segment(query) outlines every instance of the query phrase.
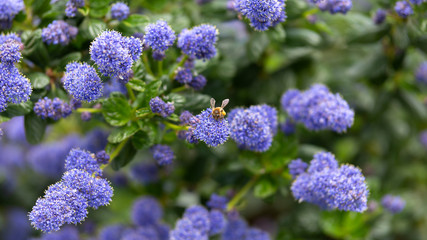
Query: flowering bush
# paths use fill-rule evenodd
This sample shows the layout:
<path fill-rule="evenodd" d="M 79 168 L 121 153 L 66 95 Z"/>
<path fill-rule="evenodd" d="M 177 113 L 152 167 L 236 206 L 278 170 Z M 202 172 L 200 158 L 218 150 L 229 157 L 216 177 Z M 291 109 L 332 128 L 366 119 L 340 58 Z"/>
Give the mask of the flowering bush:
<path fill-rule="evenodd" d="M 422 0 L 383 1 L 369 0 L 149 0 L 110 1 L 106 0 L 1 0 L 0 9 L 0 239 L 11 240 L 39 239 L 160 240 L 383 239 L 422 239 L 427 233 L 426 181 L 427 119 L 427 2 Z"/>

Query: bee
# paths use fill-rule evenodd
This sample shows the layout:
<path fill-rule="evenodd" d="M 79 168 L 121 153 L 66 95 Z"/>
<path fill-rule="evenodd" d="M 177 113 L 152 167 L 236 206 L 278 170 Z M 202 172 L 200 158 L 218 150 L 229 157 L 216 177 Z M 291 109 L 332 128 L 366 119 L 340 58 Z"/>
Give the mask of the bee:
<path fill-rule="evenodd" d="M 212 97 L 210 101 L 212 112 L 212 117 L 216 120 L 223 119 L 226 114 L 226 111 L 225 113 L 224 109 L 229 102 L 229 99 L 226 99 L 222 101 L 221 107 L 215 107 L 215 99 L 213 98 Z"/>

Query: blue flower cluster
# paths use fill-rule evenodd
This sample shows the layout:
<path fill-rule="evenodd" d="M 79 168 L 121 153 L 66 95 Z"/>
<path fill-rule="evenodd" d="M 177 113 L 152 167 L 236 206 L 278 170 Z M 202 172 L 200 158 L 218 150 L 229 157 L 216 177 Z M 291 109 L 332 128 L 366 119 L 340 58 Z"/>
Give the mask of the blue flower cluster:
<path fill-rule="evenodd" d="M 209 236 L 213 236 L 223 232 L 226 225 L 226 220 L 224 215 L 221 211 L 217 210 L 213 210 L 209 211 L 203 207 L 195 205 L 197 206 L 192 206 L 186 209 L 182 219 L 178 220 L 176 224 L 174 229 L 170 232 L 170 239 L 177 240 L 200 240 L 205 239 L 207 240 Z"/>
<path fill-rule="evenodd" d="M 231 138 L 238 144 L 239 148 L 245 149 L 257 152 L 265 152 L 270 148 L 273 138 L 277 131 L 278 124 L 277 117 L 277 110 L 274 108 L 264 104 L 265 105 L 252 106 L 247 109 L 238 108 L 231 111 L 228 118 L 230 122 L 231 134 Z"/>
<path fill-rule="evenodd" d="M 71 149 L 71 150 L 66 158 L 65 163 L 65 170 L 68 171 L 74 169 L 82 170 L 87 172 L 92 175 L 96 176 L 100 176 L 102 175 L 102 171 L 99 166 L 99 164 L 94 153 L 76 148 L 72 149 Z"/>
<path fill-rule="evenodd" d="M 85 3 L 85 0 L 68 0 L 68 3 L 67 1 L 66 6 L 65 13 L 67 17 L 75 17 L 78 10 L 78 8 L 80 8 L 84 7 Z"/>
<path fill-rule="evenodd" d="M 91 43 L 90 50 L 91 59 L 98 65 L 99 72 L 106 76 L 119 76 L 126 75 L 131 69 L 133 62 L 137 60 L 142 53 L 142 43 L 140 39 L 133 37 L 123 37 L 120 32 L 112 31 L 105 31 Z"/>
<path fill-rule="evenodd" d="M 97 165 L 98 169 L 93 165 L 94 159 L 87 156 L 86 152 L 78 150 L 72 150 L 66 160 L 66 169 L 69 170 L 63 174 L 61 181 L 50 186 L 45 193 L 44 197 L 37 200 L 35 205 L 29 215 L 32 226 L 44 232 L 58 231 L 63 224 L 76 224 L 82 222 L 86 217 L 88 213 L 88 206 L 96 209 L 101 206 L 108 205 L 113 195 L 113 190 L 108 181 L 102 178 L 94 177 L 91 173 L 96 173 L 100 175 L 101 169 Z M 85 160 L 88 160 L 89 167 L 85 167 Z M 92 172 L 84 171 L 87 169 Z"/>
<path fill-rule="evenodd" d="M 307 0 L 311 3 L 315 4 L 322 11 L 328 11 L 332 14 L 340 13 L 345 14 L 352 8 L 352 0 Z"/>
<path fill-rule="evenodd" d="M 382 198 L 381 203 L 384 208 L 393 214 L 396 214 L 401 212 L 404 208 L 406 204 L 405 200 L 398 196 L 389 195 L 390 194 L 386 195 Z"/>
<path fill-rule="evenodd" d="M 339 133 L 344 132 L 350 127 L 351 127 L 354 121 L 354 111 L 349 106 L 347 102 L 338 94 L 334 94 L 330 93 L 327 87 L 321 84 L 314 84 L 311 88 L 303 92 L 292 89 L 283 94 L 281 100 L 281 106 L 295 122 L 303 123 L 305 127 L 311 130 L 326 130 L 324 129 L 332 130 Z"/>
<path fill-rule="evenodd" d="M 321 152 L 314 155 L 306 173 L 301 171 L 303 164 L 295 161 L 291 162 L 289 168 L 292 169 L 295 179 L 291 187 L 294 198 L 300 202 L 305 201 L 316 205 L 326 210 L 337 209 L 347 211 L 362 212 L 367 209 L 367 202 L 368 190 L 365 179 L 360 170 L 352 165 L 343 165 L 339 167 L 337 162 L 333 154 L 326 152 Z"/>
<path fill-rule="evenodd" d="M 222 144 L 226 142 L 230 134 L 230 127 L 227 119 L 214 119 L 212 115 L 212 109 L 208 108 L 202 112 L 191 119 L 190 127 L 187 133 L 187 141 L 194 144 L 198 140 L 205 142 L 208 146 L 215 147 Z"/>
<path fill-rule="evenodd" d="M 228 200 L 226 197 L 215 194 L 212 194 L 210 197 L 210 198 L 206 205 L 211 209 L 216 210 L 214 209 L 222 211 L 226 210 L 226 205 L 227 207 Z"/>
<path fill-rule="evenodd" d="M 157 97 L 154 97 L 156 98 L 152 98 L 149 103 L 151 109 L 153 113 L 159 114 L 161 116 L 165 118 L 169 116 L 174 112 L 175 108 L 172 102 L 165 103 L 161 98 Z"/>
<path fill-rule="evenodd" d="M 69 104 L 58 98 L 50 99 L 47 97 L 43 97 L 45 98 L 40 99 L 35 103 L 34 108 L 34 112 L 43 119 L 45 119 L 49 118 L 55 120 L 55 121 L 60 119 L 61 118 L 65 118 L 69 116 L 72 112 L 72 109 Z"/>
<path fill-rule="evenodd" d="M 149 47 L 153 50 L 153 55 L 156 60 L 161 60 L 165 57 L 164 52 L 173 45 L 176 38 L 175 32 L 173 30 L 166 21 L 160 20 L 153 24 L 148 24 L 145 29 L 144 44 Z"/>
<path fill-rule="evenodd" d="M 110 156 L 107 154 L 105 150 L 100 150 L 102 151 L 98 151 L 95 156 L 96 158 L 96 162 L 97 160 L 98 164 L 108 164 L 109 160 L 110 160 Z"/>
<path fill-rule="evenodd" d="M 384 9 L 378 9 L 375 14 L 373 18 L 373 20 L 376 25 L 380 25 L 381 24 L 385 21 L 387 13 Z"/>
<path fill-rule="evenodd" d="M 69 94 L 73 96 L 73 98 L 78 100 L 83 101 L 91 102 L 96 100 L 102 96 L 103 89 L 103 85 L 100 78 L 93 67 L 86 63 L 73 62 L 66 65 L 66 71 L 62 80 L 65 88 Z"/>
<path fill-rule="evenodd" d="M 191 82 L 193 78 L 192 71 L 191 69 L 187 68 L 178 68 L 176 73 L 175 76 L 175 80 L 182 84 L 187 84 Z"/>
<path fill-rule="evenodd" d="M 206 24 L 202 24 L 202 25 L 194 27 L 191 29 L 184 29 L 179 35 L 177 44 L 184 54 L 188 55 L 191 59 L 203 59 L 205 60 L 213 58 L 216 54 L 217 50 L 216 51 L 215 45 L 218 39 L 218 35 L 219 33 L 216 27 L 211 25 Z"/>
<path fill-rule="evenodd" d="M 273 27 L 280 23 L 285 21 L 286 17 L 284 0 L 237 0 L 234 5 L 235 10 L 242 15 L 248 18 L 252 27 L 258 31 L 265 31 L 272 27 Z"/>
<path fill-rule="evenodd" d="M 122 2 L 116 2 L 118 3 L 114 3 L 111 7 L 111 17 L 120 21 L 124 20 L 127 18 L 128 18 L 130 11 L 129 7 L 124 3 Z"/>
<path fill-rule="evenodd" d="M 427 61 L 422 63 L 421 63 L 418 68 L 415 74 L 415 79 L 416 77 L 417 82 L 427 85 Z"/>
<path fill-rule="evenodd" d="M 296 128 L 295 124 L 292 120 L 288 119 L 286 121 L 280 124 L 280 130 L 287 136 L 294 134 L 296 130 Z"/>
<path fill-rule="evenodd" d="M 292 176 L 293 179 L 296 179 L 297 176 L 303 173 L 307 170 L 308 166 L 308 164 L 304 162 L 300 159 L 297 159 L 293 160 L 288 164 L 289 172 Z"/>
<path fill-rule="evenodd" d="M 157 165 L 153 163 L 139 163 L 131 167 L 130 171 L 131 175 L 132 178 L 138 182 L 145 185 L 150 183 L 155 182 L 159 179 L 159 169 Z"/>
<path fill-rule="evenodd" d="M 409 2 L 405 1 L 397 1 L 394 8 L 396 12 L 399 16 L 403 18 L 407 18 L 408 16 L 414 14 L 413 9 Z"/>
<path fill-rule="evenodd" d="M 13 20 L 18 13 L 22 10 L 24 10 L 24 1 L 22 0 L 3 0 L 1 1 L 0 2 L 0 29 L 7 29 L 11 28 Z"/>
<path fill-rule="evenodd" d="M 250 227 L 247 224 L 238 214 L 229 214 L 227 224 L 221 237 L 222 240 L 234 240 L 238 239 L 245 240 L 269 240 L 271 239 L 268 233 L 256 228 Z"/>
<path fill-rule="evenodd" d="M 163 166 L 172 164 L 174 157 L 175 159 L 174 153 L 170 147 L 166 145 L 157 144 L 151 147 L 151 151 L 153 155 L 153 157 L 159 165 Z"/>
<path fill-rule="evenodd" d="M 21 55 L 21 50 L 23 49 L 23 45 L 20 38 L 14 33 L 11 33 L 6 35 L 2 34 L 0 36 L 0 89 L 3 89 L 0 92 L 0 113 L 6 110 L 8 103 L 13 103 L 18 104 L 29 100 L 29 96 L 31 95 L 32 91 L 31 85 L 29 79 L 23 76 L 19 71 L 13 64 L 20 61 Z"/>
<path fill-rule="evenodd" d="M 75 27 L 70 25 L 69 24 L 62 20 L 56 20 L 51 23 L 45 28 L 42 29 L 42 39 L 45 43 L 50 45 L 51 44 L 57 45 L 59 44 L 64 45 L 68 45 L 71 40 L 75 38 L 78 32 L 78 28 Z"/>
<path fill-rule="evenodd" d="M 198 74 L 199 75 L 193 75 L 194 61 L 193 59 L 188 59 L 184 64 L 184 68 L 178 68 L 175 74 L 175 80 L 182 84 L 186 84 L 192 88 L 197 91 L 202 90 L 205 86 L 207 82 L 206 78 L 202 75 Z"/>
<path fill-rule="evenodd" d="M 426 0 L 409 0 L 412 4 L 419 5 L 423 3 L 424 2 L 426 2 Z"/>

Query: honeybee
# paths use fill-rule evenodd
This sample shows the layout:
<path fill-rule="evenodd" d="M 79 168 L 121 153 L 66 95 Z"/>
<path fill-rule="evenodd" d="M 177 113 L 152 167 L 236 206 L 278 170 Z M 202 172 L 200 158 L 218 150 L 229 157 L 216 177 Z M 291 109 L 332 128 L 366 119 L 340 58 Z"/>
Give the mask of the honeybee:
<path fill-rule="evenodd" d="M 229 99 L 224 99 L 222 102 L 221 107 L 215 107 L 215 102 L 216 102 L 214 98 L 211 98 L 210 102 L 212 111 L 212 115 L 215 120 L 223 119 L 226 114 L 226 111 L 225 113 L 224 109 L 229 102 Z"/>

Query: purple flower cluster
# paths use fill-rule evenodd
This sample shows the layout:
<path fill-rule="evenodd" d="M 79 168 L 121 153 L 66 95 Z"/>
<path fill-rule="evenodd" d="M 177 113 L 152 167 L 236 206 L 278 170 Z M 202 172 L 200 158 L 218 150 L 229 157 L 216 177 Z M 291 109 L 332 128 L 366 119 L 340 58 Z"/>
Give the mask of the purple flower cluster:
<path fill-rule="evenodd" d="M 31 85 L 29 79 L 23 76 L 19 71 L 14 65 L 14 63 L 19 61 L 21 57 L 21 51 L 23 46 L 20 39 L 16 34 L 12 33 L 13 34 L 0 35 L 0 87 L 0 113 L 6 110 L 8 103 L 12 103 L 16 104 L 28 101 L 32 91 Z"/>
<path fill-rule="evenodd" d="M 314 155 L 312 160 L 308 168 L 307 172 L 302 172 L 303 164 L 296 161 L 292 161 L 289 167 L 292 171 L 295 179 L 291 187 L 294 198 L 300 202 L 305 201 L 316 205 L 326 210 L 337 209 L 347 211 L 362 212 L 367 209 L 367 202 L 368 190 L 365 179 L 360 170 L 352 165 L 345 164 L 339 167 L 337 162 L 333 154 L 326 152 L 321 152 Z"/>
<path fill-rule="evenodd" d="M 192 71 L 191 69 L 187 68 L 178 68 L 176 73 L 175 76 L 175 80 L 182 84 L 187 84 L 191 82 L 193 78 Z"/>
<path fill-rule="evenodd" d="M 127 18 L 128 18 L 130 11 L 129 7 L 124 3 L 122 2 L 116 2 L 118 3 L 114 3 L 111 7 L 111 17 L 120 21 L 124 20 Z"/>
<path fill-rule="evenodd" d="M 419 140 L 422 145 L 427 149 L 427 130 L 422 131 L 419 135 Z"/>
<path fill-rule="evenodd" d="M 190 127 L 187 133 L 187 141 L 191 143 L 195 143 L 199 140 L 205 142 L 208 146 L 215 147 L 222 144 L 226 142 L 230 134 L 230 127 L 227 119 L 214 119 L 212 115 L 212 109 L 208 108 L 191 119 Z"/>
<path fill-rule="evenodd" d="M 396 214 L 401 212 L 404 208 L 406 204 L 405 200 L 398 196 L 389 195 L 390 194 L 386 195 L 382 198 L 381 203 L 384 208 L 393 214 Z"/>
<path fill-rule="evenodd" d="M 309 89 L 303 92 L 292 89 L 283 94 L 281 100 L 281 106 L 295 122 L 303 123 L 308 129 L 317 131 L 326 129 L 335 131 L 339 133 L 344 132 L 350 127 L 352 126 L 354 119 L 354 111 L 349 106 L 347 102 L 338 94 L 334 94 L 330 93 L 327 87 L 321 84 L 315 84 Z"/>
<path fill-rule="evenodd" d="M 174 157 L 175 159 L 174 153 L 170 147 L 166 145 L 157 144 L 151 147 L 151 151 L 153 155 L 153 157 L 159 165 L 163 166 L 172 164 Z"/>
<path fill-rule="evenodd" d="M 281 22 L 285 21 L 286 17 L 284 0 L 236 0 L 234 4 L 234 9 L 240 14 L 248 18 L 252 27 L 258 31 L 265 31 Z"/>
<path fill-rule="evenodd" d="M 155 23 L 147 25 L 145 29 L 144 44 L 145 45 L 153 50 L 153 55 L 156 60 L 161 60 L 165 57 L 164 52 L 173 45 L 176 38 L 175 32 L 173 30 L 166 21 L 160 20 Z"/>
<path fill-rule="evenodd" d="M 409 2 L 405 1 L 399 1 L 397 2 L 396 3 L 394 9 L 399 16 L 403 18 L 407 18 L 408 16 L 414 14 L 413 9 Z"/>
<path fill-rule="evenodd" d="M 194 60 L 190 59 L 184 63 L 184 68 L 178 68 L 175 75 L 175 80 L 182 84 L 186 84 L 192 88 L 197 91 L 202 90 L 205 86 L 207 82 L 206 78 L 202 75 L 198 74 L 199 75 L 193 75 L 193 71 L 192 70 L 194 67 Z"/>
<path fill-rule="evenodd" d="M 277 119 L 277 110 L 265 104 L 264 105 L 252 106 L 247 109 L 238 108 L 231 111 L 228 118 L 230 122 L 231 134 L 231 138 L 238 144 L 239 148 L 245 149 L 257 152 L 265 152 L 270 148 L 273 138 L 277 131 L 278 124 Z"/>
<path fill-rule="evenodd" d="M 100 176 L 102 175 L 102 171 L 99 166 L 99 164 L 96 158 L 95 154 L 91 153 L 91 152 L 75 148 L 76 149 L 71 149 L 71 150 L 66 158 L 65 163 L 65 170 L 68 171 L 74 169 L 82 170 L 87 172 L 92 175 L 96 176 Z"/>
<path fill-rule="evenodd" d="M 46 44 L 63 45 L 68 45 L 71 40 L 75 38 L 78 32 L 78 28 L 75 27 L 70 25 L 64 21 L 62 20 L 56 20 L 51 23 L 45 28 L 42 29 L 42 39 Z"/>
<path fill-rule="evenodd" d="M 373 20 L 376 25 L 380 25 L 381 24 L 385 21 L 387 13 L 384 9 L 378 9 L 375 14 L 373 18 Z"/>
<path fill-rule="evenodd" d="M 66 6 L 65 13 L 67 17 L 75 17 L 78 10 L 78 8 L 80 8 L 84 7 L 85 3 L 85 0 L 68 0 L 68 3 L 67 1 Z"/>
<path fill-rule="evenodd" d="M 45 119 L 49 118 L 55 120 L 55 121 L 60 119 L 61 118 L 65 118 L 69 116 L 72 112 L 72 109 L 69 104 L 58 98 L 54 98 L 53 100 L 46 97 L 42 98 L 44 99 L 40 99 L 35 103 L 34 108 L 34 112 L 43 119 Z"/>
<path fill-rule="evenodd" d="M 215 194 L 212 194 L 210 197 L 209 202 L 208 200 L 207 205 L 210 209 L 215 210 L 215 209 L 218 210 L 224 211 L 226 208 L 228 201 L 228 200 L 226 197 Z"/>
<path fill-rule="evenodd" d="M 103 86 L 102 82 L 95 69 L 87 63 L 82 63 L 75 62 L 69 63 L 66 67 L 66 71 L 62 80 L 65 88 L 69 94 L 73 96 L 73 98 L 82 101 L 92 102 L 96 100 L 102 96 L 103 92 Z"/>
<path fill-rule="evenodd" d="M 178 41 L 178 47 L 182 50 L 184 54 L 188 55 L 191 59 L 204 59 L 204 60 L 213 58 L 216 54 L 216 50 L 215 45 L 217 41 L 218 37 L 217 36 L 219 33 L 216 27 L 211 25 L 206 24 L 202 24 L 202 25 L 194 27 L 191 29 L 185 29 L 179 34 Z"/>
<path fill-rule="evenodd" d="M 296 130 L 296 128 L 295 124 L 292 120 L 288 119 L 286 121 L 280 124 L 280 130 L 287 136 L 294 134 Z"/>
<path fill-rule="evenodd" d="M 427 61 L 426 61 L 422 63 L 421 63 L 418 68 L 415 74 L 415 79 L 416 77 L 417 82 L 427 85 Z"/>
<path fill-rule="evenodd" d="M 295 159 L 290 162 L 288 166 L 290 174 L 291 174 L 293 179 L 296 179 L 297 176 L 303 173 L 307 170 L 308 166 L 308 164 L 304 162 L 300 159 Z"/>
<path fill-rule="evenodd" d="M 268 233 L 256 228 L 252 228 L 248 226 L 246 222 L 239 216 L 235 216 L 229 215 L 228 218 L 227 224 L 221 237 L 222 240 L 234 240 L 238 239 L 247 240 L 269 240 L 271 239 Z"/>
<path fill-rule="evenodd" d="M 216 235 L 223 232 L 226 225 L 226 220 L 224 215 L 221 211 L 215 210 L 208 211 L 204 207 L 195 205 L 197 206 L 192 206 L 186 209 L 182 219 L 178 220 L 176 224 L 174 229 L 170 232 L 171 239 L 176 240 L 196 240 L 207 239 L 211 236 Z"/>
<path fill-rule="evenodd" d="M 137 60 L 142 53 L 142 43 L 140 39 L 133 37 L 123 37 L 119 32 L 113 31 L 105 31 L 91 43 L 90 50 L 91 59 L 98 65 L 99 72 L 106 76 L 119 76 L 126 75 L 131 69 L 133 62 Z"/>
<path fill-rule="evenodd" d="M 95 177 L 89 172 L 84 170 L 89 170 L 94 173 L 100 173 L 101 169 L 93 164 L 97 161 L 85 154 L 91 154 L 78 150 L 72 150 L 66 160 L 66 169 L 69 170 L 63 174 L 61 181 L 50 186 L 45 193 L 44 197 L 37 200 L 35 205 L 29 214 L 29 218 L 33 227 L 44 232 L 49 232 L 58 231 L 63 224 L 74 224 L 81 223 L 86 217 L 88 213 L 88 206 L 96 209 L 101 206 L 108 205 L 111 200 L 113 194 L 113 190 L 108 181 L 102 178 Z M 85 162 L 87 159 L 87 163 L 90 167 L 86 166 Z"/>
<path fill-rule="evenodd" d="M 315 4 L 322 11 L 328 11 L 332 14 L 340 13 L 345 14 L 352 8 L 352 0 L 307 0 L 311 3 Z"/>
<path fill-rule="evenodd" d="M 96 158 L 96 162 L 97 160 L 98 164 L 108 164 L 109 160 L 110 160 L 110 156 L 104 151 L 106 150 L 100 150 L 102 151 L 98 151 L 95 156 Z"/>
<path fill-rule="evenodd" d="M 157 97 L 154 97 L 156 98 L 152 98 L 149 103 L 151 109 L 153 113 L 159 114 L 161 116 L 165 118 L 169 116 L 174 112 L 175 108 L 172 102 L 165 103 L 161 98 Z"/>
<path fill-rule="evenodd" d="M 18 13 L 22 10 L 24 10 L 24 1 L 22 0 L 3 0 L 1 1 L 0 2 L 0 29 L 7 29 L 11 28 L 13 20 Z"/>

